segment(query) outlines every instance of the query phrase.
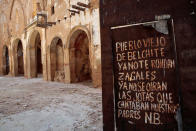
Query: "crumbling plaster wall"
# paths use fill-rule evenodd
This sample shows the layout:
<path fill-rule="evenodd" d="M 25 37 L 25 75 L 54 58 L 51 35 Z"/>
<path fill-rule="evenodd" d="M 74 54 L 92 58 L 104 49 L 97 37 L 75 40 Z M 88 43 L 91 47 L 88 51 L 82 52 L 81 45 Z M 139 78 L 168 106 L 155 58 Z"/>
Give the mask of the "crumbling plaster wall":
<path fill-rule="evenodd" d="M 30 71 L 30 64 L 29 47 L 31 43 L 30 39 L 32 36 L 32 32 L 37 31 L 40 33 L 41 39 L 42 53 L 43 75 L 44 80 L 51 80 L 50 63 L 50 48 L 52 40 L 56 37 L 58 37 L 62 40 L 63 44 L 64 52 L 64 68 L 66 76 L 65 79 L 65 83 L 70 83 L 69 51 L 69 42 L 70 34 L 79 29 L 85 30 L 89 35 L 89 39 L 90 43 L 89 45 L 91 66 L 92 70 L 93 80 L 95 86 L 101 86 L 101 58 L 100 35 L 99 12 L 99 4 L 98 0 L 91 0 L 91 8 L 87 8 L 84 12 L 80 10 L 80 14 L 75 14 L 75 16 L 70 16 L 70 12 L 66 9 L 71 9 L 71 5 L 76 5 L 77 2 L 80 2 L 88 4 L 90 2 L 87 0 L 24 0 L 2 0 L 0 6 L 0 21 L 1 25 L 0 32 L 0 52 L 2 52 L 3 47 L 3 45 L 7 45 L 9 49 L 10 63 L 10 73 L 13 77 L 17 74 L 14 69 L 15 69 L 13 49 L 14 49 L 15 40 L 18 39 L 22 40 L 24 56 L 25 77 L 31 78 Z M 36 17 L 35 15 L 35 11 L 39 11 L 41 10 L 47 12 L 48 20 L 50 22 L 56 22 L 56 25 L 49 26 L 46 29 L 42 28 L 36 27 L 34 22 Z M 0 74 L 3 74 L 2 67 L 2 53 L 0 55 Z M 40 8 L 35 10 L 35 4 L 40 1 Z M 51 8 L 54 4 L 55 13 L 51 15 Z"/>
<path fill-rule="evenodd" d="M 47 29 L 47 43 L 47 54 L 48 76 L 48 80 L 51 80 L 51 66 L 50 51 L 52 40 L 57 37 L 61 39 L 63 44 L 63 46 L 64 48 L 67 40 L 67 38 L 70 28 L 70 22 L 68 18 L 66 19 L 64 19 L 64 16 L 68 16 L 69 14 L 70 13 L 66 10 L 69 8 L 69 1 L 60 0 L 56 1 L 49 0 L 48 3 L 47 9 L 48 11 L 48 21 L 51 22 L 56 22 L 56 24 L 50 27 L 50 25 Z M 68 83 L 70 82 L 68 76 L 70 76 L 69 73 L 69 68 L 67 68 L 65 67 L 65 70 L 64 70 L 67 77 L 64 78 L 68 80 L 64 80 Z M 69 63 L 69 62 L 64 56 L 64 66 Z M 54 6 L 55 12 L 53 15 L 51 12 L 51 7 Z M 64 55 L 66 55 L 66 50 L 64 50 Z"/>
<path fill-rule="evenodd" d="M 4 0 L 0 1 L 0 41 L 1 39 L 0 44 L 0 74 L 3 74 L 3 46 L 6 45 L 7 45 L 8 49 L 9 51 L 10 49 L 10 43 L 8 39 L 8 24 L 7 22 L 9 19 L 8 9 L 7 8 L 9 3 L 8 2 L 10 1 L 2 1 Z M 10 54 L 10 51 L 9 52 Z"/>
<path fill-rule="evenodd" d="M 64 46 L 64 68 L 66 76 L 70 76 L 69 57 L 69 40 L 71 36 L 71 34 L 80 29 L 85 30 L 89 36 L 90 42 L 89 46 L 90 52 L 90 58 L 92 70 L 93 80 L 95 86 L 100 86 L 101 82 L 101 57 L 100 39 L 100 35 L 99 14 L 99 2 L 96 0 L 92 1 L 91 8 L 84 11 L 80 11 L 80 14 L 75 14 L 74 16 L 70 16 L 70 12 L 66 9 L 72 9 L 70 5 L 76 5 L 78 1 L 79 2 L 86 3 L 86 4 L 90 3 L 86 0 L 75 0 L 65 1 L 61 0 L 57 1 L 52 1 L 52 0 L 48 2 L 48 8 L 47 6 L 48 14 L 48 21 L 53 22 L 57 22 L 56 24 L 51 27 L 50 26 L 47 30 L 47 36 L 51 36 L 47 39 L 47 54 L 51 54 L 49 52 L 51 42 L 55 37 L 59 37 L 62 41 Z M 49 78 L 47 79 L 51 80 L 51 79 L 50 64 L 48 64 L 48 74 Z M 54 6 L 55 8 L 55 13 L 53 16 L 51 13 L 51 7 Z M 69 83 L 71 81 L 69 77 L 65 77 L 65 82 Z M 47 58 L 48 63 L 50 63 L 50 55 L 48 55 Z M 63 18 L 66 17 L 66 19 Z"/>
<path fill-rule="evenodd" d="M 101 81 L 101 53 L 100 32 L 99 13 L 99 1 L 97 0 L 94 0 L 90 1 L 90 6 L 89 10 L 88 8 L 83 12 L 84 11 L 80 11 L 80 14 L 75 14 L 75 16 L 72 16 L 70 20 L 71 22 L 71 30 L 78 27 L 83 26 L 88 29 L 88 31 L 90 35 L 89 39 L 90 43 L 89 46 L 90 52 L 90 60 L 92 71 L 92 77 L 94 84 L 95 85 L 100 86 Z M 77 2 L 81 2 L 87 4 L 89 4 L 89 0 L 71 0 L 70 3 L 70 5 L 77 5 Z"/>
<path fill-rule="evenodd" d="M 0 38 L 2 39 L 0 43 L 0 53 L 2 50 L 4 45 L 7 45 L 9 49 L 10 65 L 10 75 L 14 76 L 18 75 L 15 69 L 16 64 L 14 60 L 15 58 L 14 50 L 15 40 L 19 39 L 21 40 L 23 45 L 24 59 L 24 65 L 25 77 L 30 78 L 29 66 L 29 62 L 30 60 L 27 53 L 27 46 L 30 42 L 29 39 L 31 36 L 30 37 L 30 33 L 35 30 L 39 30 L 39 31 L 42 36 L 42 41 L 43 45 L 45 45 L 45 38 L 43 34 L 45 34 L 44 30 L 31 25 L 35 19 L 37 17 L 34 15 L 34 11 L 38 11 L 34 9 L 34 6 L 38 0 L 24 0 L 26 1 L 18 0 L 1 0 L 0 7 L 0 23 L 4 27 L 0 28 Z M 0 72 L 1 76 L 3 72 L 2 69 L 2 56 L 3 58 L 2 53 L 1 53 L 0 54 Z M 44 75 L 44 79 L 47 80 L 47 75 L 46 68 L 45 66 Z M 44 51 L 45 47 L 43 46 L 43 54 L 47 54 Z M 46 62 L 43 61 L 43 64 L 46 66 Z M 42 0 L 42 6 L 43 1 L 45 1 L 46 0 Z"/>

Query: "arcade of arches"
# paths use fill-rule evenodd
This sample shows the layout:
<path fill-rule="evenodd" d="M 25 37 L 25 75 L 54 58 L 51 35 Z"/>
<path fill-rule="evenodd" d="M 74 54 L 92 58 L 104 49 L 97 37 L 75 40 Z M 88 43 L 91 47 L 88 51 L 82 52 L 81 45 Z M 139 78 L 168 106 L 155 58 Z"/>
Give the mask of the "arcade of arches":
<path fill-rule="evenodd" d="M 29 34 L 28 42 L 24 49 L 24 43 L 23 45 L 24 40 L 18 39 L 14 40 L 12 44 L 12 48 L 10 49 L 6 46 L 4 46 L 3 51 L 3 75 L 7 75 L 11 73 L 14 76 L 24 76 L 28 78 L 44 77 L 44 65 L 45 59 L 47 62 L 47 80 L 52 81 L 70 83 L 85 82 L 83 81 L 93 82 L 92 56 L 90 48 L 91 48 L 91 44 L 89 36 L 84 30 L 79 29 L 72 32 L 66 43 L 59 37 L 54 37 L 50 43 L 47 47 L 46 56 L 43 55 L 43 51 L 44 47 L 42 41 L 43 38 L 41 32 L 36 30 Z M 14 57 L 10 57 L 11 54 Z M 69 80 L 68 82 L 64 80 Z"/>
<path fill-rule="evenodd" d="M 0 52 L 0 75 L 21 76 L 28 79 L 35 78 L 41 78 L 46 81 L 53 81 L 67 83 L 92 82 L 94 87 L 101 87 L 101 50 L 100 25 L 99 0 L 85 1 L 79 1 L 72 0 L 68 1 L 64 0 L 54 0 L 50 1 L 44 0 L 0 0 Z M 75 13 L 65 10 L 72 10 L 73 5 L 81 6 L 83 10 L 79 10 Z M 78 1 L 84 4 L 85 5 L 77 5 Z M 89 5 L 91 6 L 84 6 Z"/>

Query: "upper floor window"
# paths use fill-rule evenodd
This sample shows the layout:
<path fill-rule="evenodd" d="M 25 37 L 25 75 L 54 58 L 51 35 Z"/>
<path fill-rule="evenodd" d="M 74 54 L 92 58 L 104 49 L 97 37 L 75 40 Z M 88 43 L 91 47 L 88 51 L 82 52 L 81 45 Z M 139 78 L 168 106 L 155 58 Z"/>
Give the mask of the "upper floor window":
<path fill-rule="evenodd" d="M 54 4 L 51 8 L 51 15 L 53 15 L 55 13 Z"/>

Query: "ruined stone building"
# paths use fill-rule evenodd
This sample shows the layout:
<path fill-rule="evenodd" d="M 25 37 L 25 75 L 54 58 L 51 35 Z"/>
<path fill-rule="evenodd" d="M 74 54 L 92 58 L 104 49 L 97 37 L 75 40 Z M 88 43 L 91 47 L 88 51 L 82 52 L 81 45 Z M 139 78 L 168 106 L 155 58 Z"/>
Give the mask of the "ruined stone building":
<path fill-rule="evenodd" d="M 95 87 L 100 86 L 101 80 L 101 58 L 100 35 L 99 12 L 99 0 L 1 0 L 0 5 L 0 75 L 9 75 L 14 77 L 23 76 L 28 79 L 42 76 L 45 81 L 57 81 L 67 83 L 80 82 L 91 79 Z"/>

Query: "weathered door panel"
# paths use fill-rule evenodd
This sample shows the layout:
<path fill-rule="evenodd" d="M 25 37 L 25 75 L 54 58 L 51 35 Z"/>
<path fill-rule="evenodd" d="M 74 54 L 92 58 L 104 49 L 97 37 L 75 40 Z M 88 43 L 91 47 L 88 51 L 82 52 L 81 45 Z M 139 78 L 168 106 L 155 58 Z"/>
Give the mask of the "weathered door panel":
<path fill-rule="evenodd" d="M 112 35 L 113 63 L 114 80 L 115 108 L 116 127 L 117 131 L 125 131 L 129 130 L 134 131 L 178 131 L 178 125 L 176 119 L 177 115 L 177 111 L 179 107 L 179 90 L 177 78 L 177 71 L 176 52 L 174 40 L 172 24 L 170 20 L 161 20 L 159 21 L 151 22 L 147 23 L 124 26 L 120 27 L 114 27 L 111 29 Z"/>

